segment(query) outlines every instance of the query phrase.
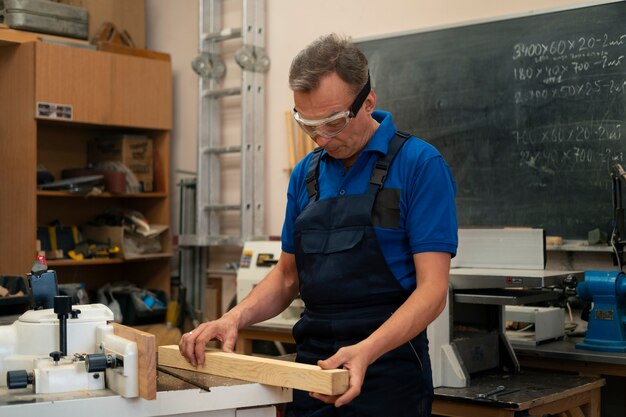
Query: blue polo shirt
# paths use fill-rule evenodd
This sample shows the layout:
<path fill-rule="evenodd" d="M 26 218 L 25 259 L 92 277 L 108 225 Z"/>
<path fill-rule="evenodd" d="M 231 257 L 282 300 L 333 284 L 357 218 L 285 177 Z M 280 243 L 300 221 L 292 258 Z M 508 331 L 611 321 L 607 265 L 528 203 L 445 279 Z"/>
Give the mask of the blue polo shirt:
<path fill-rule="evenodd" d="M 429 144 L 413 136 L 408 139 L 391 165 L 383 187 L 400 190 L 400 221 L 397 228 L 375 227 L 376 236 L 388 266 L 403 288 L 411 292 L 416 286 L 413 254 L 425 252 L 447 252 L 455 256 L 458 244 L 455 200 L 456 186 L 449 168 L 438 151 Z M 381 124 L 350 170 L 346 170 L 341 161 L 333 159 L 323 150 L 319 170 L 319 200 L 346 195 L 362 194 L 366 192 L 374 164 L 381 155 L 386 155 L 389 143 L 397 130 L 389 113 L 377 110 L 373 112 L 373 118 Z M 286 214 L 282 232 L 282 251 L 295 254 L 294 235 L 294 222 L 308 203 L 308 194 L 305 185 L 305 179 L 312 154 L 311 152 L 296 165 L 290 178 Z"/>

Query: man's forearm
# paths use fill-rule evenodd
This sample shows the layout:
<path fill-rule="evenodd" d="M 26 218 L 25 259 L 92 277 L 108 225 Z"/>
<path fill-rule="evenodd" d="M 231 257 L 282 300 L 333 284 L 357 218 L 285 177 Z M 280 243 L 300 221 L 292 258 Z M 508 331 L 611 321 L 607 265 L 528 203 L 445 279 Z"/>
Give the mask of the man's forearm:
<path fill-rule="evenodd" d="M 362 342 L 370 357 L 370 364 L 385 353 L 409 341 L 426 329 L 431 322 L 436 319 L 444 308 L 447 298 L 448 288 L 449 254 L 433 254 L 434 258 L 429 258 L 426 266 L 422 264 L 418 266 L 416 261 L 417 273 L 421 277 L 417 287 L 409 297 L 394 313 L 390 318 L 365 340 Z"/>

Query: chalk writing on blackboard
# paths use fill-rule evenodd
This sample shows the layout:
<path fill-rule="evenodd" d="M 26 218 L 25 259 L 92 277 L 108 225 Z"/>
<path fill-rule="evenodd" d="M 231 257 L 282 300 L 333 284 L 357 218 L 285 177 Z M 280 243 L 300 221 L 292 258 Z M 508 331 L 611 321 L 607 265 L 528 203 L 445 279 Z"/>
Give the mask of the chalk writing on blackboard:
<path fill-rule="evenodd" d="M 626 14 L 626 1 L 516 18 L 402 35 L 358 42 L 368 57 L 379 108 L 391 111 L 399 129 L 409 131 L 436 146 L 452 168 L 457 184 L 457 207 L 460 226 L 520 226 L 543 227 L 547 233 L 572 238 L 586 238 L 588 231 L 599 227 L 610 232 L 613 215 L 612 211 L 610 170 L 612 165 L 626 161 Z"/>

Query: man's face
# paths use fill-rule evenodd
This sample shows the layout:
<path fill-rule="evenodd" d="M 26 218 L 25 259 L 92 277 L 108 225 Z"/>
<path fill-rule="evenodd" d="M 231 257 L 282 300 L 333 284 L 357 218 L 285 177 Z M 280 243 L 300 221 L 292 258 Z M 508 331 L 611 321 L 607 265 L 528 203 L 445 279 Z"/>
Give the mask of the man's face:
<path fill-rule="evenodd" d="M 323 126 L 319 128 L 317 133 L 313 139 L 320 147 L 324 148 L 331 157 L 342 161 L 348 166 L 352 165 L 371 137 L 375 129 L 371 115 L 375 101 L 375 94 L 371 91 L 357 114 L 340 133 L 332 137 L 325 136 L 323 132 L 327 130 Z M 295 108 L 299 115 L 308 120 L 317 120 L 324 119 L 349 110 L 356 96 L 351 90 L 349 85 L 342 80 L 336 73 L 332 73 L 322 78 L 317 89 L 309 92 L 294 91 Z"/>

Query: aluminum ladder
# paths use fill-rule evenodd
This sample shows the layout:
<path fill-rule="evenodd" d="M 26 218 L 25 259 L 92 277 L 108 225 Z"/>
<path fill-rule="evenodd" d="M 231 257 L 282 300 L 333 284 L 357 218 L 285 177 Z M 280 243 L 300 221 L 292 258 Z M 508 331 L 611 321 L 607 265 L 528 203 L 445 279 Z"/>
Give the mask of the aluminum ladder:
<path fill-rule="evenodd" d="M 242 27 L 221 29 L 222 0 L 200 0 L 199 5 L 199 54 L 191 64 L 199 76 L 198 104 L 199 112 L 198 122 L 195 227 L 194 233 L 179 236 L 179 245 L 188 246 L 242 245 L 245 241 L 263 238 L 265 209 L 264 202 L 264 144 L 265 122 L 264 111 L 265 89 L 265 74 L 269 68 L 269 59 L 265 51 L 265 0 L 243 0 Z M 237 146 L 222 146 L 221 99 L 229 96 L 241 96 L 241 143 Z M 230 153 L 240 153 L 240 204 L 225 204 L 221 202 L 221 156 Z M 242 45 L 235 55 L 235 59 L 242 71 L 240 87 L 220 88 L 226 68 L 220 54 L 220 42 L 241 37 Z M 240 234 L 235 236 L 222 233 L 220 214 L 227 211 L 240 211 Z"/>
<path fill-rule="evenodd" d="M 187 298 L 192 307 L 195 318 L 200 319 L 206 310 L 204 293 L 210 246 L 242 246 L 246 240 L 264 239 L 264 194 L 265 74 L 269 68 L 269 59 L 265 51 L 265 0 L 242 0 L 242 28 L 222 28 L 222 0 L 199 0 L 199 55 L 192 61 L 192 67 L 199 77 L 198 93 L 197 171 L 195 180 L 184 180 L 180 182 L 180 197 L 181 222 L 178 242 L 180 249 L 180 282 L 187 291 Z M 241 96 L 241 140 L 238 146 L 223 146 L 222 141 L 222 98 L 231 96 Z M 240 205 L 221 203 L 222 164 L 220 159 L 224 154 L 240 154 Z M 221 53 L 221 43 L 226 40 L 241 38 L 242 44 L 233 57 L 241 69 L 241 85 L 237 87 L 223 88 L 222 83 L 226 69 Z M 238 235 L 227 235 L 222 232 L 221 215 L 228 211 L 240 211 L 240 230 Z"/>

